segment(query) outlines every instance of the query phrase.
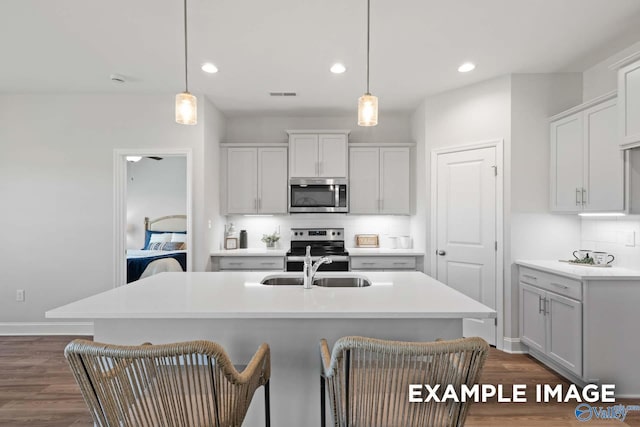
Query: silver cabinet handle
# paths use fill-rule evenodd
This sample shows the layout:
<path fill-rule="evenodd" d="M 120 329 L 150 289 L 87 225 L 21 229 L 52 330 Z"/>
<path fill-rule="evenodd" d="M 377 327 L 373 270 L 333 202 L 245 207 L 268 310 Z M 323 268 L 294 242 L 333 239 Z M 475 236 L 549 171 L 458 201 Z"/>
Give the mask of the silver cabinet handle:
<path fill-rule="evenodd" d="M 362 262 L 363 265 L 375 265 L 375 263 L 373 262 Z"/>
<path fill-rule="evenodd" d="M 525 274 L 522 275 L 522 276 L 529 279 L 533 280 L 537 280 L 537 277 Z"/>
<path fill-rule="evenodd" d="M 543 297 L 539 296 L 539 314 L 542 313 L 543 313 L 542 302 L 542 298 Z"/>
<path fill-rule="evenodd" d="M 569 287 L 558 283 L 552 282 L 550 283 L 553 285 L 559 287 L 563 289 L 569 289 Z"/>
<path fill-rule="evenodd" d="M 582 203 L 581 202 L 579 199 L 581 192 L 579 188 L 576 188 L 576 194 L 575 198 L 576 202 L 576 206 L 578 206 Z"/>
<path fill-rule="evenodd" d="M 243 263 L 241 262 L 229 262 L 229 265 L 243 265 Z"/>
<path fill-rule="evenodd" d="M 444 256 L 446 255 L 446 251 L 442 250 L 439 250 L 435 253 L 438 253 L 436 254 L 440 256 Z"/>
<path fill-rule="evenodd" d="M 405 265 L 408 263 L 406 262 L 393 262 L 393 265 Z"/>
<path fill-rule="evenodd" d="M 586 205 L 587 203 L 587 199 L 586 195 L 587 193 L 586 189 L 582 188 L 581 195 L 582 193 L 582 199 L 581 197 L 582 203 L 582 205 Z"/>
<path fill-rule="evenodd" d="M 549 300 L 550 299 L 544 298 L 544 314 L 545 316 L 550 314 L 550 312 L 548 308 Z"/>
<path fill-rule="evenodd" d="M 273 262 L 262 262 L 259 264 L 264 265 L 274 265 L 277 263 Z"/>
<path fill-rule="evenodd" d="M 257 209 L 258 207 L 257 202 L 257 198 L 254 198 L 254 209 L 258 210 Z"/>

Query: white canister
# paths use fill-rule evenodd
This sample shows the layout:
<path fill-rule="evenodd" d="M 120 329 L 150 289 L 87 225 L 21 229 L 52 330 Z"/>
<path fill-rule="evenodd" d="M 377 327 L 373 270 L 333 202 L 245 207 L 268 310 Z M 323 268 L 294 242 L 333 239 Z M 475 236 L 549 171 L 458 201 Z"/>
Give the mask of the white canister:
<path fill-rule="evenodd" d="M 409 249 L 411 245 L 411 238 L 408 236 L 402 236 L 398 237 L 398 246 L 403 249 Z"/>
<path fill-rule="evenodd" d="M 388 245 L 390 249 L 396 249 L 398 246 L 398 237 L 394 236 L 389 236 L 388 239 Z"/>

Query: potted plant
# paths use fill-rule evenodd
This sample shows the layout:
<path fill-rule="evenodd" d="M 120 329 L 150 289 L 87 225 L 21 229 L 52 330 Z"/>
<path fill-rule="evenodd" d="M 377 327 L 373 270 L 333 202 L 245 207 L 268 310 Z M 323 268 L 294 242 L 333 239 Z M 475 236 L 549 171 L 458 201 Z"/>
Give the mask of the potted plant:
<path fill-rule="evenodd" d="M 263 236 L 261 240 L 265 243 L 267 248 L 274 248 L 276 243 L 280 238 L 279 234 L 276 232 L 272 233 L 274 234 L 263 234 Z"/>

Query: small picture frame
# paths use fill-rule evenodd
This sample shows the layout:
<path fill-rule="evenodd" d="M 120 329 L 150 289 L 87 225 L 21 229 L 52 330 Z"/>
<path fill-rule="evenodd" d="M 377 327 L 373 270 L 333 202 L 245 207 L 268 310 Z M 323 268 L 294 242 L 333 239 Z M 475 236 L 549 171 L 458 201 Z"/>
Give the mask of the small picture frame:
<path fill-rule="evenodd" d="M 378 235 L 361 234 L 356 236 L 356 247 L 365 248 L 379 248 L 379 239 Z"/>
<path fill-rule="evenodd" d="M 224 244 L 224 248 L 228 250 L 231 249 L 237 249 L 238 247 L 238 238 L 234 237 L 226 237 L 225 240 Z"/>

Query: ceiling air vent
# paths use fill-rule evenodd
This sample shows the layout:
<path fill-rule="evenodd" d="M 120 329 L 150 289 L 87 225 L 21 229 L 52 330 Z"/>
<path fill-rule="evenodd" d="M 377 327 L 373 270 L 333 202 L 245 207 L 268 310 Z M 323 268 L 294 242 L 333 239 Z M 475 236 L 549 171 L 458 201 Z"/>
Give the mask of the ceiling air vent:
<path fill-rule="evenodd" d="M 269 92 L 270 96 L 275 97 L 293 97 L 297 96 L 297 93 L 295 92 Z"/>

